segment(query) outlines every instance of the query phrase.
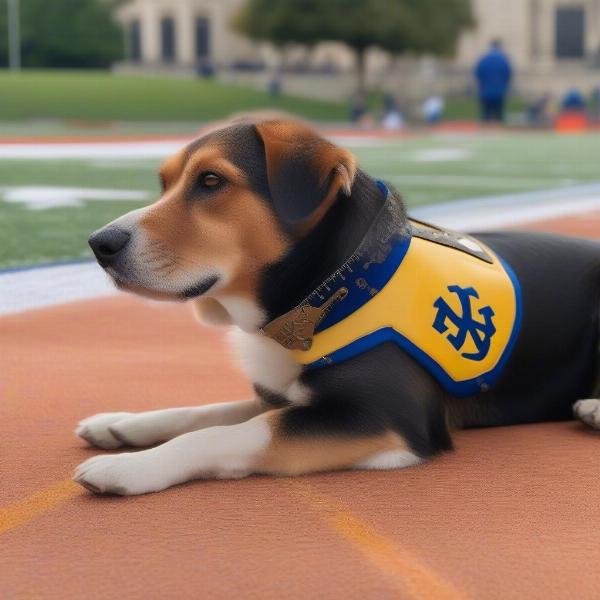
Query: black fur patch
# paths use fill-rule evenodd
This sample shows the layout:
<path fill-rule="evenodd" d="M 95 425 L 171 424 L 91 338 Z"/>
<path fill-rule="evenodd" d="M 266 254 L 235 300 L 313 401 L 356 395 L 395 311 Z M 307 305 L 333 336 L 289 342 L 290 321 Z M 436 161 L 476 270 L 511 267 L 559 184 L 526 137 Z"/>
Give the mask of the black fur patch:
<path fill-rule="evenodd" d="M 342 197 L 332 206 L 318 225 L 304 238 L 296 242 L 288 254 L 279 262 L 267 268 L 261 280 L 259 299 L 271 320 L 296 306 L 356 250 L 385 201 L 385 197 L 373 179 L 359 170 L 356 176 L 350 197 Z"/>
<path fill-rule="evenodd" d="M 181 293 L 181 296 L 186 299 L 191 299 L 202 295 L 211 289 L 218 281 L 219 277 L 215 275 L 212 275 L 201 282 L 195 285 L 188 288 Z"/>

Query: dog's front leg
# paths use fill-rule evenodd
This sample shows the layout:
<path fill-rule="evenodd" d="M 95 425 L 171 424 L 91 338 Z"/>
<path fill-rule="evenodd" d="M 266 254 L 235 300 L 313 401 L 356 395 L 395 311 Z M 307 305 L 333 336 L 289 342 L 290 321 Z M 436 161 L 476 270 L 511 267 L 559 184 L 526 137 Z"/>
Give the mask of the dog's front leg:
<path fill-rule="evenodd" d="M 139 452 L 92 457 L 76 469 L 75 480 L 93 492 L 132 495 L 158 491 L 183 482 L 201 478 L 239 478 L 254 473 L 287 475 L 360 466 L 364 468 L 391 468 L 419 463 L 418 457 L 411 453 L 398 435 L 389 431 L 367 436 L 354 436 L 337 433 L 329 435 L 325 432 L 317 434 L 310 431 L 287 431 L 284 421 L 286 414 L 297 409 L 285 408 L 267 412 L 238 425 L 212 427 L 185 434 L 155 448 Z M 385 466 L 376 459 L 381 456 L 389 457 Z M 390 455 L 397 456 L 397 461 L 389 460 Z"/>
<path fill-rule="evenodd" d="M 94 492 L 132 495 L 158 491 L 197 478 L 232 478 L 245 476 L 253 472 L 269 445 L 272 437 L 270 420 L 264 414 L 239 424 L 226 426 L 216 426 L 184 434 L 158 447 L 138 452 L 96 456 L 79 465 L 75 473 L 75 481 Z"/>
<path fill-rule="evenodd" d="M 113 449 L 125 445 L 136 447 L 148 446 L 167 441 L 188 432 L 219 425 L 230 425 L 243 422 L 263 412 L 266 408 L 259 399 L 212 404 L 196 407 L 175 408 L 135 413 L 100 413 L 87 418 L 80 422 L 76 430 L 77 435 L 91 444 L 106 449 Z"/>

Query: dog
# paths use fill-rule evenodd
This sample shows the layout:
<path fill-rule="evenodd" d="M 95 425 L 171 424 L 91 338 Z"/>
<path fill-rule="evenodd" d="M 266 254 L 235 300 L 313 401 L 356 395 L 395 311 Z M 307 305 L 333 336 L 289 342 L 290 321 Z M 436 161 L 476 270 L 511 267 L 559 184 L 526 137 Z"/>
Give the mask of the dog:
<path fill-rule="evenodd" d="M 416 465 L 452 448 L 452 429 L 501 426 L 576 418 L 600 429 L 599 368 L 600 243 L 547 234 L 510 231 L 461 235 L 408 219 L 399 193 L 363 172 L 350 152 L 333 144 L 299 121 L 246 119 L 208 132 L 166 161 L 160 170 L 161 196 L 156 203 L 125 215 L 92 234 L 89 243 L 98 261 L 119 288 L 154 299 L 192 302 L 202 322 L 232 327 L 232 341 L 255 390 L 255 398 L 227 403 L 135 413 L 102 413 L 83 420 L 75 432 L 90 444 L 107 449 L 153 446 L 142 451 L 100 455 L 85 461 L 75 471 L 75 481 L 95 493 L 129 495 L 156 492 L 183 482 L 205 478 L 241 478 L 252 474 L 293 475 L 341 469 L 394 469 Z"/>

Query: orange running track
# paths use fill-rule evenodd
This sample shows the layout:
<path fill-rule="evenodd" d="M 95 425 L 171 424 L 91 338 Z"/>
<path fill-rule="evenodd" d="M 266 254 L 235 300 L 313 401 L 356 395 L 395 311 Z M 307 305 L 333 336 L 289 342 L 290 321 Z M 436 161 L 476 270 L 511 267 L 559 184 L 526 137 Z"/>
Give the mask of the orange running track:
<path fill-rule="evenodd" d="M 129 296 L 77 303 L 0 318 L 0 600 L 101 598 L 160 599 L 405 599 L 598 599 L 600 591 L 600 436 L 575 422 L 468 431 L 456 435 L 456 451 L 419 468 L 385 472 L 339 472 L 296 478 L 253 477 L 244 480 L 196 482 L 151 495 L 130 498 L 97 497 L 69 482 L 73 466 L 99 451 L 88 447 L 71 433 L 79 419 L 101 411 L 128 410 L 133 411 L 244 398 L 251 394 L 249 385 L 233 368 L 221 333 L 195 326 L 187 307 L 150 304 Z M 545 223 L 535 226 L 600 238 L 600 213 Z"/>

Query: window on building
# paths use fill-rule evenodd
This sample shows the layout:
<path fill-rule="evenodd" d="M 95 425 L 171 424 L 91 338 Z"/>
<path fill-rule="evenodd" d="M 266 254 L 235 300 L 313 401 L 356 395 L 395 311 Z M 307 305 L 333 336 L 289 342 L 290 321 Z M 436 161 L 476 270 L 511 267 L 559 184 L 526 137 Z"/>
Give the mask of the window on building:
<path fill-rule="evenodd" d="M 200 62 L 208 60 L 210 57 L 210 20 L 206 17 L 196 17 L 195 34 L 195 45 L 196 59 Z"/>
<path fill-rule="evenodd" d="M 169 17 L 165 17 L 161 19 L 161 58 L 163 62 L 174 62 L 175 58 L 175 22 L 173 18 Z"/>
<path fill-rule="evenodd" d="M 540 13 L 540 0 L 530 0 L 529 7 L 529 16 L 530 30 L 529 34 L 530 52 L 531 58 L 535 60 L 539 59 L 541 54 L 540 31 L 540 21 L 539 17 Z"/>
<path fill-rule="evenodd" d="M 585 11 L 583 7 L 573 6 L 556 8 L 555 29 L 555 54 L 558 59 L 579 59 L 584 58 Z"/>
<path fill-rule="evenodd" d="M 140 20 L 134 19 L 129 24 L 129 34 L 128 45 L 129 59 L 134 62 L 138 62 L 141 61 L 141 29 Z"/>

